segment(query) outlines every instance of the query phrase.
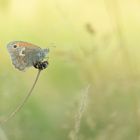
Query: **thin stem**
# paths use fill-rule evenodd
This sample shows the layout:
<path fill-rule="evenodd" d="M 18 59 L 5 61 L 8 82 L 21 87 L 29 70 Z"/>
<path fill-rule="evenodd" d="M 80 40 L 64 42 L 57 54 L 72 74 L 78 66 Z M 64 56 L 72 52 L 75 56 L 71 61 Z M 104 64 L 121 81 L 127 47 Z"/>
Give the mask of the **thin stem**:
<path fill-rule="evenodd" d="M 5 123 L 13 117 L 19 112 L 26 102 L 30 96 L 37 82 L 40 75 L 41 70 L 39 70 L 37 74 L 36 78 L 30 90 L 25 97 L 21 103 L 17 106 L 15 110 L 10 113 L 9 114 L 5 119 L 0 122 L 1 123 Z"/>

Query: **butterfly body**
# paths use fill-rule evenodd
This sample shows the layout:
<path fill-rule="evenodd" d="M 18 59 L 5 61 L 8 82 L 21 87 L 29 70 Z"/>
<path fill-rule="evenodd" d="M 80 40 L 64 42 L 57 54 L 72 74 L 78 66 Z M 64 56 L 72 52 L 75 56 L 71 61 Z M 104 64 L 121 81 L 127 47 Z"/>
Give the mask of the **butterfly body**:
<path fill-rule="evenodd" d="M 47 55 L 49 51 L 49 49 L 43 49 L 38 46 L 27 42 L 19 41 L 12 41 L 14 42 L 10 42 L 7 46 L 8 51 L 10 54 L 12 61 L 12 62 L 15 67 L 16 68 L 22 71 L 29 67 L 34 66 L 36 63 L 41 62 L 42 62 Z"/>

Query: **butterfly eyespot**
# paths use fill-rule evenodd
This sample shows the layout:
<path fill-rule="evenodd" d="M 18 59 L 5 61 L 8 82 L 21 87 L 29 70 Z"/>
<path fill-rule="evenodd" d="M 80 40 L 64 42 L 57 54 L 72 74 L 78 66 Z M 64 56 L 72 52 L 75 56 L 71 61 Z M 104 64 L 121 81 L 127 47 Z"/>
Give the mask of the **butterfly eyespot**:
<path fill-rule="evenodd" d="M 17 45 L 12 46 L 15 48 L 17 48 Z"/>

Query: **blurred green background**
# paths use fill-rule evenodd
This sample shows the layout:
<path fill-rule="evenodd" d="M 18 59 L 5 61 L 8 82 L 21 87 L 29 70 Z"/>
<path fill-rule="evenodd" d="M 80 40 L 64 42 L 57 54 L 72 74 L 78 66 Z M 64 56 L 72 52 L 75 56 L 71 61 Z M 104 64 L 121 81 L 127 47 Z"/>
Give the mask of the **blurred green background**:
<path fill-rule="evenodd" d="M 48 0 L 0 0 L 0 89 L 0 116 L 5 117 L 20 103 L 31 86 L 36 76 L 37 70 L 32 67 L 24 72 L 20 72 L 12 66 L 10 58 L 6 48 L 6 44 L 11 41 L 20 40 L 30 42 L 43 48 L 50 47 L 49 62 L 50 64 L 48 68 L 42 72 L 36 87 L 31 97 L 19 113 L 7 123 L 0 126 L 0 140 L 77 140 L 71 137 L 71 132 L 75 130 L 75 113 L 77 115 L 83 92 L 89 84 L 90 85 L 88 97 L 86 106 L 82 115 L 80 127 L 78 134 L 79 140 L 140 140 L 140 76 L 140 43 L 139 39 L 140 29 L 140 1 L 136 0 Z M 50 46 L 56 46 L 55 48 Z"/>

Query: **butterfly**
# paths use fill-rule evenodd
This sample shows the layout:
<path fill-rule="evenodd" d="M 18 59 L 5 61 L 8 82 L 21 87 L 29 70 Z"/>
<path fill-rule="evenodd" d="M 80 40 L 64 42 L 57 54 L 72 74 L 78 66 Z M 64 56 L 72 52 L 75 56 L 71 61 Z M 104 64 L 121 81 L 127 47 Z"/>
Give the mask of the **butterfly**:
<path fill-rule="evenodd" d="M 36 78 L 30 90 L 29 91 L 26 95 L 22 102 L 16 107 L 14 111 L 10 112 L 8 116 L 3 120 L 0 123 L 4 123 L 8 121 L 10 119 L 15 116 L 17 112 L 21 109 L 30 96 L 38 80 L 41 70 L 46 69 L 48 65 L 48 61 L 43 61 L 46 56 L 48 55 L 49 51 L 49 49 L 48 48 L 44 49 L 42 49 L 38 46 L 27 42 L 21 41 L 15 41 L 8 43 L 7 48 L 12 60 L 12 62 L 15 67 L 16 68 L 21 71 L 23 71 L 27 68 L 33 66 L 37 69 L 39 70 L 37 74 Z"/>
<path fill-rule="evenodd" d="M 7 48 L 9 53 L 11 57 L 12 63 L 15 67 L 16 68 L 21 71 L 23 71 L 27 68 L 33 66 L 36 68 L 41 70 L 46 68 L 48 64 L 48 62 L 46 61 L 42 62 L 47 56 L 49 52 L 49 49 L 47 48 L 43 49 L 38 46 L 31 43 L 26 42 L 22 41 L 13 41 L 9 43 L 8 42 Z"/>

